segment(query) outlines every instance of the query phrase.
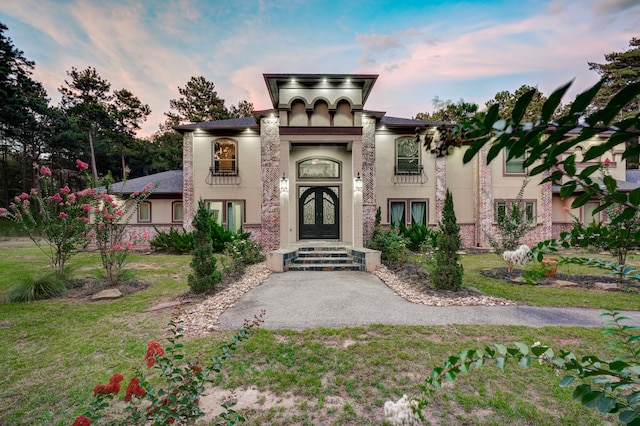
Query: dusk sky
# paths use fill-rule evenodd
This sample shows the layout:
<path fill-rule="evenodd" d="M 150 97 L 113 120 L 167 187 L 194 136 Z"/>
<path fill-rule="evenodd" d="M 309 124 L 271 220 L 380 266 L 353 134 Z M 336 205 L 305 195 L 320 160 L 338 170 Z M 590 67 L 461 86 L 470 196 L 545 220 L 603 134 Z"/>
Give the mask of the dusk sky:
<path fill-rule="evenodd" d="M 514 91 L 523 84 L 537 86 L 545 95 L 575 77 L 570 97 L 594 84 L 599 76 L 588 68 L 588 62 L 604 62 L 604 54 L 627 49 L 630 38 L 640 36 L 640 0 L 564 0 L 421 1 L 223 0 L 108 0 L 3 0 L 0 6 L 0 21 L 10 28 L 6 34 L 28 59 L 36 61 L 35 78 L 43 83 L 54 103 L 59 101 L 58 91 L 72 66 L 82 70 L 91 66 L 116 89 L 128 88 L 154 111 L 138 136 L 146 136 L 156 131 L 169 107 L 169 100 L 179 97 L 177 86 L 184 86 L 191 76 L 202 76 L 215 83 L 218 94 L 228 106 L 246 98 L 258 109 L 271 108 L 262 73 L 355 73 L 380 74 L 365 108 L 385 112 L 391 116 L 410 118 L 419 112 L 433 110 L 433 98 L 473 101 L 482 105 L 500 90 Z"/>

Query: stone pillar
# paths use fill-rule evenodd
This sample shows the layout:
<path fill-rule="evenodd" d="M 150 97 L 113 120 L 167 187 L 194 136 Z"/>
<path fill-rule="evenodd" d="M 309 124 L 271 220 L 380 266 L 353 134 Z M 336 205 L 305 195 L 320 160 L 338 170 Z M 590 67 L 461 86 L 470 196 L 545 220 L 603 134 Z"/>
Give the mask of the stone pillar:
<path fill-rule="evenodd" d="M 362 138 L 362 170 L 361 175 L 363 182 L 362 205 L 362 221 L 361 232 L 363 245 L 368 245 L 373 231 L 377 204 L 376 195 L 375 151 L 375 130 L 376 122 L 375 118 L 363 117 L 362 120 L 363 129 Z M 356 174 L 359 171 L 353 170 Z M 355 240 L 352 244 L 356 245 Z M 354 235 L 357 230 L 354 229 Z"/>
<path fill-rule="evenodd" d="M 193 163 L 193 132 L 186 132 L 183 136 L 183 208 L 183 226 L 185 230 L 189 231 L 193 230 L 192 222 L 197 206 L 194 206 L 194 186 Z"/>
<path fill-rule="evenodd" d="M 490 148 L 490 144 L 485 144 L 480 150 L 473 161 L 478 161 L 478 178 L 479 186 L 477 194 L 478 198 L 477 205 L 478 205 L 476 221 L 477 233 L 477 242 L 480 247 L 490 247 L 488 235 L 493 235 L 493 227 L 494 217 L 492 173 L 491 165 L 487 164 L 487 155 Z"/>
<path fill-rule="evenodd" d="M 261 217 L 262 230 L 261 235 L 261 243 L 263 248 L 266 252 L 279 248 L 280 244 L 280 204 L 279 181 L 281 177 L 280 154 L 279 127 L 279 119 L 276 117 L 261 118 L 261 166 L 262 188 Z"/>
<path fill-rule="evenodd" d="M 442 218 L 442 212 L 446 195 L 447 184 L 446 181 L 446 163 L 447 157 L 443 156 L 441 157 L 436 157 L 435 164 L 435 176 L 436 178 L 435 185 L 436 218 L 439 223 Z"/>
<path fill-rule="evenodd" d="M 537 236 L 539 240 L 546 240 L 554 238 L 553 231 L 552 208 L 552 182 L 546 182 L 539 185 L 541 193 L 540 199 L 542 205 L 538 207 L 536 213 L 538 218 L 537 222 L 542 224 L 541 234 Z M 551 174 L 548 170 L 542 173 L 542 181 Z"/>

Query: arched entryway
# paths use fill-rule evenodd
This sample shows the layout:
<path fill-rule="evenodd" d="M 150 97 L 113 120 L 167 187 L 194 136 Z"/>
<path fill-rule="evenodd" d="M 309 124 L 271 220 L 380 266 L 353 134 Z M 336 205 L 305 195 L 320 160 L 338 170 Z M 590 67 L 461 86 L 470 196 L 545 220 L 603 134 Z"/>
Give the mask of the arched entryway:
<path fill-rule="evenodd" d="M 299 239 L 340 239 L 339 212 L 339 187 L 317 186 L 314 187 L 304 187 L 300 188 L 299 206 Z"/>

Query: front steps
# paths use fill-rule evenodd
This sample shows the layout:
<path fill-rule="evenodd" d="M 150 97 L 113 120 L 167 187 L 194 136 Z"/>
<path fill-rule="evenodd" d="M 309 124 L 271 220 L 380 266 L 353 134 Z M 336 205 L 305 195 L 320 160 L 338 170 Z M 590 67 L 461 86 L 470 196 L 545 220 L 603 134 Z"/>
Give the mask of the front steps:
<path fill-rule="evenodd" d="M 362 271 L 373 272 L 381 265 L 381 252 L 361 247 L 350 246 L 339 242 L 327 241 L 301 241 L 292 244 L 288 247 L 281 248 L 267 253 L 266 267 L 273 272 L 300 271 Z"/>
<path fill-rule="evenodd" d="M 360 271 L 364 270 L 364 265 L 360 263 L 355 262 L 354 258 L 345 247 L 331 246 L 306 246 L 297 248 L 297 256 L 288 267 L 288 271 Z"/>

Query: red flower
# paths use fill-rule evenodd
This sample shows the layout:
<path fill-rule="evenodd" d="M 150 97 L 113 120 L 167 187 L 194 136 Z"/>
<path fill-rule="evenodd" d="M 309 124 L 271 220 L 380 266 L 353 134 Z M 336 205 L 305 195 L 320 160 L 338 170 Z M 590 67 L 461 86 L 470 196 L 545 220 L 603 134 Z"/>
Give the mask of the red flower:
<path fill-rule="evenodd" d="M 84 170 L 86 170 L 88 168 L 88 164 L 78 159 L 76 159 L 76 168 L 81 171 Z"/>
<path fill-rule="evenodd" d="M 59 192 L 62 194 L 67 194 L 71 192 L 70 188 L 68 186 L 68 185 L 66 186 L 62 188 L 61 187 Z"/>
<path fill-rule="evenodd" d="M 110 394 L 117 395 L 120 391 L 120 382 L 124 379 L 123 375 L 119 373 L 115 373 L 110 379 L 109 384 L 107 385 L 98 384 L 94 389 L 94 396 L 97 396 L 99 394 L 103 394 L 107 395 Z"/>
<path fill-rule="evenodd" d="M 605 166 L 609 166 L 610 162 L 610 159 L 608 158 L 606 158 L 603 163 L 604 163 Z"/>
<path fill-rule="evenodd" d="M 131 401 L 133 395 L 139 398 L 143 396 L 147 392 L 143 387 L 139 385 L 140 379 L 136 377 L 131 379 L 126 389 L 125 394 L 124 401 L 127 402 Z"/>
<path fill-rule="evenodd" d="M 151 340 L 148 345 L 148 349 L 146 354 L 144 358 L 147 362 L 148 369 L 149 368 L 153 367 L 155 363 L 155 355 L 160 356 L 164 356 L 164 350 L 158 342 Z"/>
<path fill-rule="evenodd" d="M 40 170 L 40 173 L 45 176 L 51 176 L 52 174 L 51 170 L 45 166 L 42 166 Z"/>
<path fill-rule="evenodd" d="M 78 417 L 77 417 L 72 425 L 73 426 L 87 426 L 91 425 L 91 421 L 88 417 L 84 416 L 80 416 Z"/>
<path fill-rule="evenodd" d="M 56 193 L 55 195 L 51 197 L 51 200 L 55 202 L 62 202 L 63 200 L 60 194 Z"/>

